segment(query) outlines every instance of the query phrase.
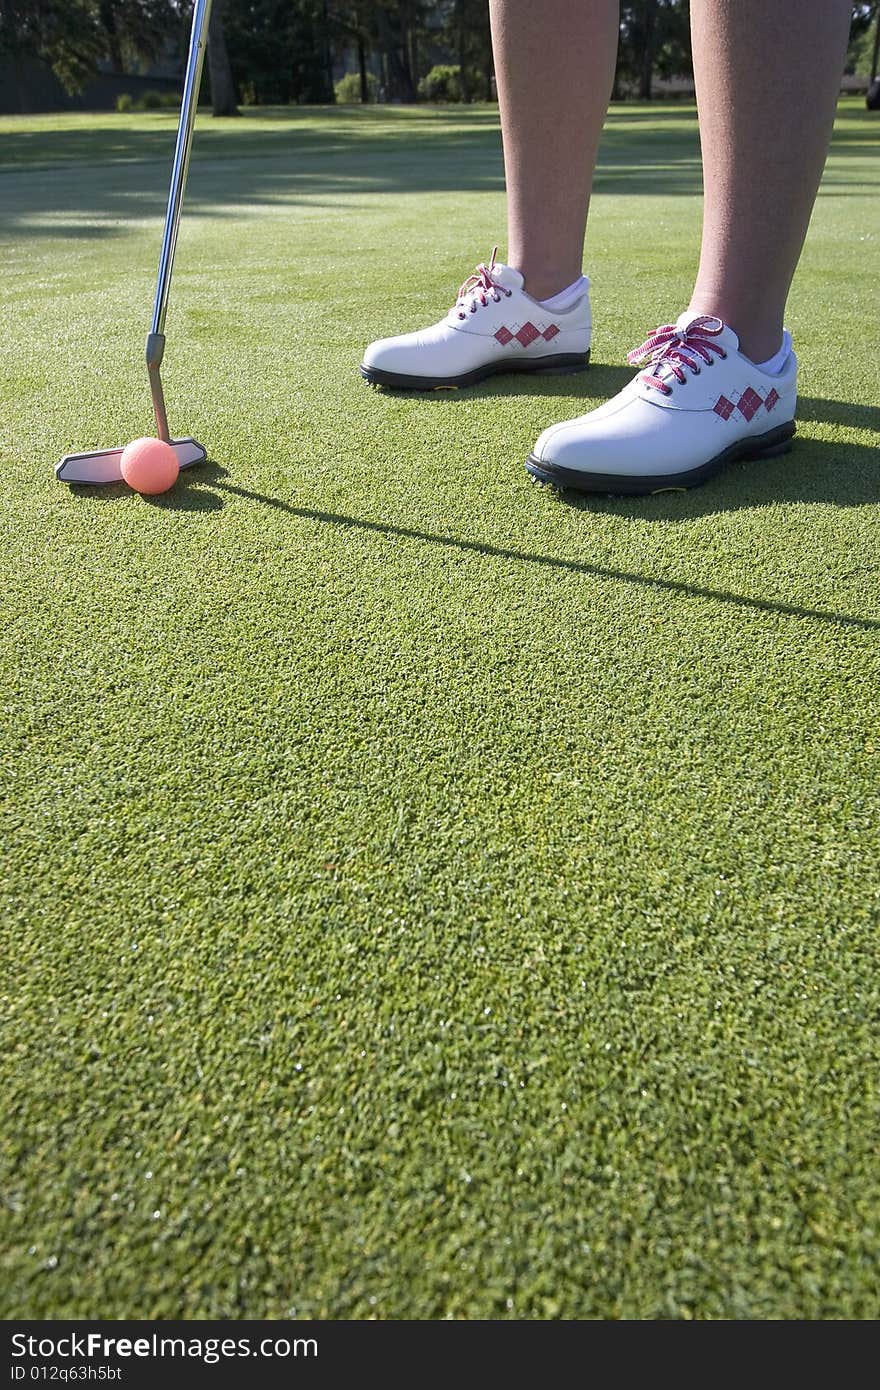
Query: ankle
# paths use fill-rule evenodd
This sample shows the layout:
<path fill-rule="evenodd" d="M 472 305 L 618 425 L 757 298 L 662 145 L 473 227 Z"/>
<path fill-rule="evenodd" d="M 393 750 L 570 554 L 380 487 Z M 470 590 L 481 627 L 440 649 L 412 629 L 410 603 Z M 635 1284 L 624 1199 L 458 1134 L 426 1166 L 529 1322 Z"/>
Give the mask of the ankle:
<path fill-rule="evenodd" d="M 731 323 L 730 327 L 736 332 L 742 355 L 754 364 L 762 364 L 772 359 L 779 351 L 783 343 L 783 332 L 781 328 L 758 332 L 746 329 L 742 332 L 736 323 Z"/>
<path fill-rule="evenodd" d="M 783 342 L 783 329 L 781 321 L 760 319 L 751 314 L 737 311 L 734 306 L 728 306 L 720 301 L 697 298 L 692 300 L 688 308 L 689 313 L 714 316 L 721 319 L 736 333 L 742 354 L 752 362 L 758 364 L 768 361 L 778 352 Z"/>
<path fill-rule="evenodd" d="M 583 273 L 579 265 L 573 266 L 566 266 L 561 269 L 535 264 L 524 257 L 510 260 L 509 264 L 524 277 L 524 291 L 533 299 L 540 302 L 552 298 L 572 285 Z"/>

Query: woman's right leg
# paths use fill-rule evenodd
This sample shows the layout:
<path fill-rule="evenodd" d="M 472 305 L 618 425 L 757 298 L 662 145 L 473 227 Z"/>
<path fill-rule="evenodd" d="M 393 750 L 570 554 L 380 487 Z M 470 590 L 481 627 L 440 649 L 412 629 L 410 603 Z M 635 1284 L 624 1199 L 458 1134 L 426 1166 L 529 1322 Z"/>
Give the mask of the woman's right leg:
<path fill-rule="evenodd" d="M 479 265 L 442 321 L 423 330 L 371 342 L 361 364 L 361 374 L 374 385 L 408 389 L 459 388 L 497 372 L 580 370 L 590 360 L 591 316 L 588 286 L 581 274 L 585 228 L 596 155 L 613 82 L 619 19 L 619 0 L 489 0 L 507 180 L 509 245 L 506 264 Z"/>
<path fill-rule="evenodd" d="M 508 206 L 508 263 L 524 275 L 526 292 L 538 301 L 553 297 L 581 275 L 585 228 L 597 151 L 613 84 L 619 29 L 619 0 L 489 0 L 498 95 L 502 126 Z"/>

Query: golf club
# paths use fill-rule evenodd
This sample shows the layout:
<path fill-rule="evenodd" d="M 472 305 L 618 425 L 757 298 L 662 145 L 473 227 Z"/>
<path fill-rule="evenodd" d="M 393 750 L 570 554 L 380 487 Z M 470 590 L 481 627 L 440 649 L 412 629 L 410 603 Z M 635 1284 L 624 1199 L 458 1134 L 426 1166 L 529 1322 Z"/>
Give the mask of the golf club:
<path fill-rule="evenodd" d="M 192 437 L 174 439 L 170 436 L 160 372 L 165 346 L 164 325 L 187 174 L 212 0 L 195 0 L 190 41 L 158 273 L 152 324 L 146 340 L 146 360 L 158 437 L 172 445 L 181 470 L 202 462 L 208 457 L 205 448 Z M 120 481 L 123 446 L 67 455 L 56 466 L 56 477 L 65 483 L 102 484 Z"/>

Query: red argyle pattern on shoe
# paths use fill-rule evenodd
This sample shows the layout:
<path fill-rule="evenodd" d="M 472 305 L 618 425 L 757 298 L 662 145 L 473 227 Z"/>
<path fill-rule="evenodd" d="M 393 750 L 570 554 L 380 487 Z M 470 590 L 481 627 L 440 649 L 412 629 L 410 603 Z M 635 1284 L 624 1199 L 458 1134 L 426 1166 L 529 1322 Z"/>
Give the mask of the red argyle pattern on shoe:
<path fill-rule="evenodd" d="M 742 393 L 738 402 L 737 407 L 747 422 L 750 422 L 763 403 L 762 399 L 753 388 L 747 387 L 746 391 Z"/>
<path fill-rule="evenodd" d="M 515 339 L 525 348 L 541 337 L 546 341 L 551 341 L 560 331 L 557 325 L 551 324 L 542 331 L 528 320 L 514 333 L 503 325 L 494 335 L 496 339 L 502 346 L 506 346 Z"/>
<path fill-rule="evenodd" d="M 738 402 L 734 403 L 722 394 L 712 409 L 725 421 L 729 419 L 734 410 L 738 409 L 746 421 L 750 423 L 762 405 L 768 412 L 772 410 L 780 398 L 774 387 L 763 401 L 760 396 L 750 385 L 741 395 Z"/>

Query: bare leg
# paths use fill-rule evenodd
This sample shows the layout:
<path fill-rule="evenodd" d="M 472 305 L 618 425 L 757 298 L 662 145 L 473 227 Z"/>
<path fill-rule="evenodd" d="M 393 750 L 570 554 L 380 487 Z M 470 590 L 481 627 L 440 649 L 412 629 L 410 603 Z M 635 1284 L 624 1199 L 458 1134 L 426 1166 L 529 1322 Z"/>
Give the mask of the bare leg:
<path fill-rule="evenodd" d="M 738 333 L 743 352 L 754 361 L 765 361 L 780 348 L 786 299 L 803 244 L 826 155 L 838 95 L 851 13 L 849 0 L 691 0 L 694 66 L 704 167 L 705 200 L 701 260 L 690 308 L 699 313 L 718 315 Z"/>
<path fill-rule="evenodd" d="M 549 298 L 581 275 L 585 229 L 596 155 L 612 87 L 619 26 L 619 0 L 489 0 L 503 140 L 508 202 L 508 263 L 523 273 L 527 292 L 537 299 Z"/>

